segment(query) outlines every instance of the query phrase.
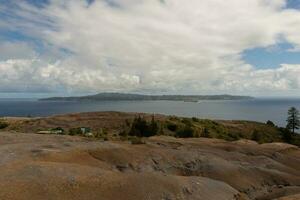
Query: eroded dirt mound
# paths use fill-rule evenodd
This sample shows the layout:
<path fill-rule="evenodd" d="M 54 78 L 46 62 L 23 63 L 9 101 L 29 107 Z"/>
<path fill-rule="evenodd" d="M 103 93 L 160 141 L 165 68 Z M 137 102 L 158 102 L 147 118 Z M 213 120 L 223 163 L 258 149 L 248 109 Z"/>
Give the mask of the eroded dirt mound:
<path fill-rule="evenodd" d="M 300 192 L 300 152 L 297 147 L 290 145 L 275 144 L 271 145 L 261 145 L 251 142 L 244 141 L 240 142 L 227 142 L 215 139 L 177 139 L 169 137 L 153 137 L 146 140 L 146 144 L 138 145 L 133 145 L 127 142 L 105 142 L 84 138 L 67 136 L 47 135 L 0 133 L 0 199 L 24 200 L 29 199 L 33 200 L 42 199 L 67 199 L 112 200 L 119 199 L 128 200 L 159 199 L 170 200 L 181 199 L 222 200 L 273 199 L 287 197 L 283 200 L 298 199 Z"/>

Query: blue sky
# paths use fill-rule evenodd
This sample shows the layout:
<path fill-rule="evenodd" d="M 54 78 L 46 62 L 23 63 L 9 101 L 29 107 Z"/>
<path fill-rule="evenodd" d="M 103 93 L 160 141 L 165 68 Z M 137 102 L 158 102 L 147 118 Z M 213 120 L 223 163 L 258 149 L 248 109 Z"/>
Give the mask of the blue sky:
<path fill-rule="evenodd" d="M 300 9 L 300 1 L 298 0 L 288 0 L 287 3 L 287 7 L 290 8 L 296 9 Z"/>
<path fill-rule="evenodd" d="M 247 50 L 243 53 L 243 57 L 247 63 L 251 64 L 256 67 L 259 68 L 277 68 L 280 64 L 284 63 L 289 64 L 296 64 L 300 63 L 300 53 L 298 52 L 294 52 L 288 51 L 292 49 L 293 49 L 293 45 L 287 42 L 282 41 L 274 46 L 269 47 L 265 48 L 256 48 Z M 289 9 L 300 9 L 300 0 L 288 0 L 287 2 L 287 6 L 285 6 Z"/>
<path fill-rule="evenodd" d="M 202 2 L 191 0 L 190 4 L 185 4 L 178 0 L 153 1 L 147 0 L 90 0 L 86 2 L 79 0 L 70 1 L 32 0 L 21 1 L 0 0 L 0 96 L 50 96 L 58 94 L 82 94 L 108 91 L 127 92 L 212 94 L 221 93 L 276 96 L 280 94 L 291 96 L 300 91 L 300 50 L 299 30 L 300 0 L 246 0 L 242 2 L 230 0 L 226 3 L 216 0 Z M 226 12 L 232 7 L 233 12 Z"/>
<path fill-rule="evenodd" d="M 284 63 L 289 64 L 295 64 L 300 63 L 300 52 L 293 52 L 289 51 L 293 48 L 293 45 L 287 42 L 280 42 L 280 43 L 270 47 L 263 48 L 256 48 L 245 50 L 242 54 L 244 60 L 248 63 L 258 68 L 263 68 L 261 69 L 270 68 L 277 68 L 280 64 Z M 34 43 L 35 47 L 40 52 L 44 51 L 42 42 L 40 40 L 25 34 L 21 32 L 15 31 L 4 30 L 0 29 L 0 40 L 17 41 L 24 41 Z M 49 4 L 49 0 L 25 0 L 33 5 L 38 7 L 42 7 Z M 295 9 L 300 9 L 300 0 L 289 0 L 286 7 L 290 9 L 290 8 Z M 5 19 L 7 16 L 11 16 L 11 14 L 6 12 L 0 12 L 1 19 Z M 8 4 L 8 5 L 12 4 L 12 0 L 1 0 L 0 3 L 3 4 Z M 88 0 L 88 2 L 92 2 L 92 0 Z M 107 1 L 112 3 L 113 5 L 113 1 Z"/>
<path fill-rule="evenodd" d="M 291 51 L 290 50 L 294 48 L 291 44 L 287 43 L 279 43 L 278 45 L 269 47 L 267 48 L 260 48 L 250 49 L 243 52 L 243 57 L 246 62 L 254 66 L 259 69 L 274 68 L 278 68 L 282 63 L 289 64 L 296 64 L 300 63 L 300 53 Z"/>

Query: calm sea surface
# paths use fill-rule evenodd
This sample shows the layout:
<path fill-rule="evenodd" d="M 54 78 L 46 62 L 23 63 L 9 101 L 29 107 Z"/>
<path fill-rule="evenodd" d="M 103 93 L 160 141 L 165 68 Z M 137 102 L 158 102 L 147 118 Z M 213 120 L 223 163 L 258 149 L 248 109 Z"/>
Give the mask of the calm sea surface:
<path fill-rule="evenodd" d="M 263 122 L 270 120 L 281 126 L 285 126 L 285 122 L 287 115 L 287 111 L 289 107 L 294 106 L 300 109 L 300 99 L 262 99 L 259 98 L 254 100 L 230 101 L 204 101 L 196 103 L 192 102 L 160 101 L 115 101 L 93 102 L 54 102 L 38 101 L 34 99 L 0 99 L 0 116 L 46 116 L 60 114 L 79 112 L 102 111 L 113 111 L 136 112 L 157 113 L 190 117 L 194 117 L 213 119 L 231 119 L 260 121 Z"/>

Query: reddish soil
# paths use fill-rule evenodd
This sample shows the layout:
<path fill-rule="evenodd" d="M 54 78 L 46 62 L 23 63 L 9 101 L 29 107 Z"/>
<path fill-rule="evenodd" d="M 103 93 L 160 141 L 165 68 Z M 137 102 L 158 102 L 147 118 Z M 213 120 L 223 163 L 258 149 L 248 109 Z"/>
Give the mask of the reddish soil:
<path fill-rule="evenodd" d="M 231 142 L 221 140 L 200 138 L 194 139 L 179 139 L 163 136 L 146 139 L 146 144 L 133 145 L 128 142 L 106 141 L 70 136 L 46 135 L 0 132 L 0 199 L 11 200 L 52 200 L 57 199 L 88 200 L 146 200 L 150 199 L 155 200 L 161 199 L 165 200 L 190 199 L 205 200 L 245 200 L 249 199 L 268 200 L 279 198 L 283 200 L 290 200 L 299 199 L 300 191 L 300 151 L 298 147 L 286 144 L 277 143 L 260 145 L 246 140 Z"/>

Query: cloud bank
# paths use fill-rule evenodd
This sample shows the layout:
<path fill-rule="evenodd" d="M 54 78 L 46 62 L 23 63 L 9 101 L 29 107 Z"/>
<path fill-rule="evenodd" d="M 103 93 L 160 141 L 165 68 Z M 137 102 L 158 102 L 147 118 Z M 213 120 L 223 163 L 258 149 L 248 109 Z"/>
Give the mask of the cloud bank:
<path fill-rule="evenodd" d="M 270 69 L 262 69 L 248 64 L 243 61 L 242 53 L 246 50 L 260 47 L 265 48 L 284 42 L 290 43 L 294 47 L 289 51 L 300 51 L 300 11 L 286 8 L 286 0 L 211 0 L 207 1 L 191 0 L 187 2 L 179 0 L 100 0 L 89 3 L 80 0 L 66 1 L 51 0 L 47 5 L 38 8 L 27 3 L 19 3 L 12 6 L 0 6 L 0 11 L 12 13 L 3 20 L 0 20 L 0 29 L 19 32 L 35 40 L 15 41 L 0 41 L 0 92 L 14 91 L 29 92 L 51 92 L 66 91 L 71 93 L 84 92 L 116 91 L 125 92 L 176 93 L 223 93 L 265 95 L 284 94 L 288 95 L 300 92 L 300 65 L 290 65 L 283 62 L 281 66 Z"/>

